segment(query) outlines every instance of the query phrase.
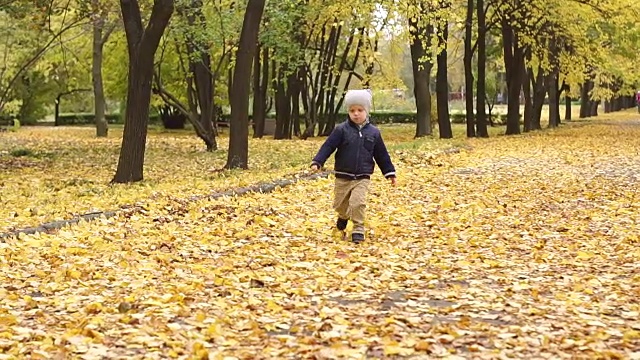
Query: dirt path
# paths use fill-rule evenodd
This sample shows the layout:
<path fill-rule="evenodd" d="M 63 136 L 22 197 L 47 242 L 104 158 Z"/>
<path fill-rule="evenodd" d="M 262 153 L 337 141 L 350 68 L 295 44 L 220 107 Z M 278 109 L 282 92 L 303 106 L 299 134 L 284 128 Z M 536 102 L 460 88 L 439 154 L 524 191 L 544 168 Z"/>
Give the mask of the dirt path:
<path fill-rule="evenodd" d="M 435 159 L 409 150 L 393 154 L 400 174 L 400 186 L 392 189 L 376 174 L 370 198 L 367 241 L 357 247 L 341 240 L 332 232 L 331 179 L 299 183 L 272 193 L 191 203 L 165 202 L 136 215 L 82 224 L 54 235 L 29 236 L 0 246 L 0 354 L 74 355 L 83 358 L 183 358 L 208 352 L 211 358 L 380 358 L 640 358 L 640 257 L 638 188 L 640 126 L 613 123 L 588 125 L 530 136 L 472 141 L 473 150 Z"/>

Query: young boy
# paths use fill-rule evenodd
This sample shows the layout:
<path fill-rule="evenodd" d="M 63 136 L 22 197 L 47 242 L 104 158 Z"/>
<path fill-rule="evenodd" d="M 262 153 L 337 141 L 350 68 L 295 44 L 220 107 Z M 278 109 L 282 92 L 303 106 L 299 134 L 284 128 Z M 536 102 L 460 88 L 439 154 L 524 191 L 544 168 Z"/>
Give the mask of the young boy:
<path fill-rule="evenodd" d="M 342 123 L 337 125 L 321 147 L 311 164 L 311 169 L 317 171 L 321 168 L 332 153 L 337 150 L 335 157 L 335 183 L 333 208 L 338 212 L 337 228 L 343 232 L 346 228 L 348 220 L 351 219 L 354 225 L 352 235 L 352 242 L 359 243 L 365 240 L 364 227 L 366 203 L 366 196 L 370 181 L 370 177 L 374 170 L 374 159 L 380 168 L 384 176 L 395 186 L 396 182 L 395 170 L 379 130 L 369 122 L 369 113 L 372 102 L 372 96 L 370 90 L 349 90 L 345 96 L 344 102 L 349 114 L 348 119 Z"/>

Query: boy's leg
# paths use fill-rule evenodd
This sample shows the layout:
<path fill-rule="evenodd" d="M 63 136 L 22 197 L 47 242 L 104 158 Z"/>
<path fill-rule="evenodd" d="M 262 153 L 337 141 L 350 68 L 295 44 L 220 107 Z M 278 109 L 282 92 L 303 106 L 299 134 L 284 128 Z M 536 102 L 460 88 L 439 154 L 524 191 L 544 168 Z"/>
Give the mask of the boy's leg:
<path fill-rule="evenodd" d="M 354 180 L 354 185 L 352 188 L 351 195 L 349 201 L 351 212 L 351 219 L 354 224 L 353 233 L 364 234 L 365 231 L 364 224 L 366 212 L 366 198 L 370 181 L 369 179 Z"/>
<path fill-rule="evenodd" d="M 345 179 L 335 178 L 334 196 L 334 200 L 333 207 L 338 214 L 338 218 L 348 220 L 349 218 L 348 209 L 349 211 L 349 200 L 351 193 L 351 181 Z"/>

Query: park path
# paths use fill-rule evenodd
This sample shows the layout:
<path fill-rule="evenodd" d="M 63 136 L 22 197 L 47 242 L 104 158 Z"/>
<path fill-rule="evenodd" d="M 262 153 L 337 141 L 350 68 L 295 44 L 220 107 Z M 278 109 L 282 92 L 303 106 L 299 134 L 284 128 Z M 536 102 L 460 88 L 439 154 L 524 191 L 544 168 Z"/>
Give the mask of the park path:
<path fill-rule="evenodd" d="M 73 354 L 82 358 L 185 358 L 189 355 L 246 359 L 430 358 L 640 358 L 640 239 L 637 182 L 640 172 L 640 127 L 634 122 L 609 122 L 566 127 L 533 135 L 470 140 L 471 149 L 436 158 L 411 150 L 392 153 L 401 179 L 398 187 L 391 188 L 376 174 L 370 195 L 367 242 L 357 246 L 341 240 L 332 230 L 331 179 L 302 182 L 269 194 L 253 194 L 233 199 L 204 200 L 192 203 L 164 200 L 140 214 L 81 224 L 54 234 L 24 237 L 0 245 L 0 354 L 37 354 L 48 359 L 57 354 Z"/>

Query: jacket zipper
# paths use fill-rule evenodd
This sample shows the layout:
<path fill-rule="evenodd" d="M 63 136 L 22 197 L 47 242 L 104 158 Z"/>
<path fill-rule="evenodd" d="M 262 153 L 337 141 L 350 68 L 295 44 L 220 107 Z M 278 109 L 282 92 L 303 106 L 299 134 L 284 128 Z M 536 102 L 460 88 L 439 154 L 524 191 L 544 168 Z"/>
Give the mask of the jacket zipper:
<path fill-rule="evenodd" d="M 357 149 L 356 164 L 356 174 L 354 174 L 354 179 L 357 179 L 357 174 L 359 173 L 360 159 L 359 161 L 360 148 L 363 146 L 362 141 L 362 133 L 360 127 L 359 130 L 358 128 L 360 140 L 359 138 L 359 144 Z"/>
<path fill-rule="evenodd" d="M 362 132 L 362 128 L 359 128 L 356 124 L 355 126 L 357 127 L 359 134 L 360 141 L 357 150 L 356 157 L 355 162 L 356 160 L 356 165 L 355 169 L 356 169 L 354 176 L 353 175 L 354 180 L 357 179 L 357 175 L 359 172 L 360 161 L 359 160 L 360 148 L 363 146 L 362 141 L 363 141 L 362 138 L 363 137 Z M 366 123 L 365 126 L 367 125 Z"/>

